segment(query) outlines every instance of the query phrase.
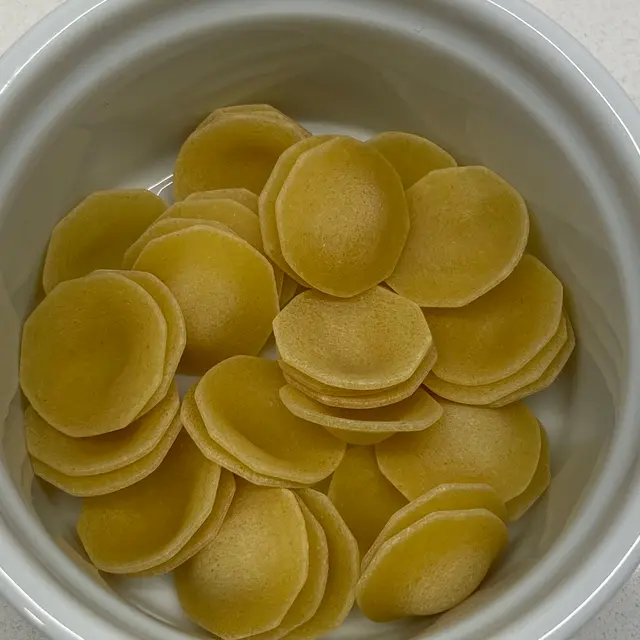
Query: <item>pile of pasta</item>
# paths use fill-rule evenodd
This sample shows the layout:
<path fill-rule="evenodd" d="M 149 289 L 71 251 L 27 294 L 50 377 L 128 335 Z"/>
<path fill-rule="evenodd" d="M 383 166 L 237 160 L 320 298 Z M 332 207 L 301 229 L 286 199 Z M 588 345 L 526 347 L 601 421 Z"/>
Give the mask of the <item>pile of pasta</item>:
<path fill-rule="evenodd" d="M 416 134 L 384 132 L 364 142 L 342 135 L 314 135 L 269 104 L 218 108 L 187 138 L 175 161 L 173 205 L 144 189 L 93 192 L 61 220 L 53 230 L 44 265 L 44 297 L 23 325 L 20 381 L 26 400 L 25 433 L 36 476 L 83 501 L 77 529 L 88 558 L 102 572 L 141 577 L 174 572 L 176 592 L 187 616 L 222 640 L 313 639 L 341 625 L 355 603 L 374 622 L 445 612 L 475 592 L 508 545 L 508 524 L 520 518 L 549 487 L 550 459 L 546 431 L 522 399 L 551 385 L 564 367 L 576 343 L 559 279 L 537 258 L 526 253 L 530 220 L 524 201 L 514 188 L 486 167 L 460 166 L 441 148 Z M 175 377 L 184 373 L 191 386 L 181 400 Z M 262 357 L 270 340 L 276 342 L 277 360 Z"/>

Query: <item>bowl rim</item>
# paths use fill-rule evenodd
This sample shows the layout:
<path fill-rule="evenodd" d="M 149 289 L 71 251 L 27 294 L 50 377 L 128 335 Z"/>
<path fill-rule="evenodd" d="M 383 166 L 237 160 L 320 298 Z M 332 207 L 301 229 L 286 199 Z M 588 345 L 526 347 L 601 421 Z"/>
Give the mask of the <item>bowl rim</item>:
<path fill-rule="evenodd" d="M 0 591 L 22 615 L 55 640 L 91 638 L 97 640 L 119 637 L 125 640 L 134 640 L 140 636 L 125 631 L 107 618 L 83 605 L 80 596 L 67 589 L 33 552 L 38 546 L 38 538 L 26 539 L 1 512 L 0 517 Z M 559 56 L 571 69 L 563 75 L 571 81 L 586 83 L 592 92 L 594 106 L 611 116 L 621 132 L 614 135 L 618 151 L 629 159 L 634 175 L 640 179 L 640 114 L 632 101 L 599 62 L 571 36 L 544 14 L 524 0 L 460 0 L 461 10 L 471 10 L 485 15 L 486 20 L 498 18 L 511 23 L 511 29 L 523 29 L 536 40 L 541 55 Z M 88 25 L 85 19 L 96 21 L 138 7 L 152 4 L 152 0 L 67 0 L 44 18 L 12 45 L 0 58 L 0 121 L 18 79 L 38 76 L 48 52 L 54 43 L 79 35 Z M 606 567 L 607 575 L 574 610 L 561 614 L 553 628 L 534 640 L 562 640 L 576 632 L 625 582 L 640 560 L 640 525 L 634 525 L 634 539 L 621 550 L 622 558 L 616 565 Z M 638 284 L 639 263 L 636 241 L 621 219 L 616 239 L 627 249 L 623 263 L 629 320 L 640 318 L 640 288 Z M 628 391 L 618 421 L 630 429 L 640 423 L 640 398 Z M 640 338 L 632 333 L 628 374 L 630 382 L 640 378 Z M 640 511 L 640 493 L 627 499 L 624 509 L 626 527 Z M 585 571 L 577 571 L 561 588 L 565 593 L 582 578 Z M 640 478 L 634 477 L 635 484 L 640 484 Z"/>

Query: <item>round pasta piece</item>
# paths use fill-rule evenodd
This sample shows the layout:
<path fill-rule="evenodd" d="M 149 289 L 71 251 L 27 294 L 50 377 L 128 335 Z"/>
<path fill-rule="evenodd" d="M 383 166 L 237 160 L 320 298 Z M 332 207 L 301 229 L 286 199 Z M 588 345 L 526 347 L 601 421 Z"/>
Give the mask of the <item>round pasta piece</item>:
<path fill-rule="evenodd" d="M 397 267 L 387 282 L 397 292 L 425 307 L 461 307 L 477 299 L 503 281 L 515 268 L 522 256 L 528 240 L 529 220 L 526 206 L 520 195 L 500 177 L 484 167 L 461 167 L 435 171 L 427 175 L 406 192 L 411 224 L 411 230 Z"/>
<path fill-rule="evenodd" d="M 418 135 L 402 132 L 391 131 L 381 133 L 369 139 L 366 143 L 381 153 L 391 164 L 396 170 L 401 179 L 405 190 L 410 188 L 419 180 L 434 170 L 448 168 L 457 166 L 455 159 L 436 144 Z"/>
<path fill-rule="evenodd" d="M 282 153 L 272 171 L 259 197 L 259 216 L 263 240 L 266 253 L 270 259 L 284 271 L 294 282 L 298 282 L 305 287 L 309 285 L 292 270 L 282 254 L 276 219 L 276 202 L 284 184 L 295 164 L 302 154 L 334 138 L 334 135 L 320 135 L 302 139 Z"/>
<path fill-rule="evenodd" d="M 253 636 L 252 640 L 278 640 L 284 637 L 291 631 L 308 621 L 317 611 L 323 599 L 327 582 L 329 566 L 329 555 L 327 538 L 322 527 L 302 500 L 296 496 L 304 518 L 309 544 L 309 566 L 307 579 L 301 591 L 282 621 L 275 629 Z"/>
<path fill-rule="evenodd" d="M 376 446 L 378 462 L 381 472 L 411 501 L 442 483 L 483 483 L 492 486 L 505 502 L 522 493 L 531 482 L 540 454 L 540 431 L 537 420 L 524 403 L 515 403 L 499 409 L 462 405 L 441 401 L 444 413 L 439 421 L 424 431 L 399 435 Z"/>
<path fill-rule="evenodd" d="M 220 475 L 220 467 L 203 456 L 186 432 L 182 432 L 159 467 L 143 480 L 130 487 L 112 494 L 84 499 L 77 527 L 78 535 L 93 564 L 100 570 L 111 573 L 131 573 L 146 570 L 166 562 L 184 547 L 205 521 L 213 509 Z"/>
<path fill-rule="evenodd" d="M 233 640 L 255 635 L 273 629 L 280 624 L 306 582 L 309 568 L 309 543 L 303 515 L 295 496 L 290 490 L 258 487 L 238 480 L 235 496 L 226 518 L 216 538 L 194 557 L 179 567 L 174 574 L 178 597 L 185 612 L 193 621 L 224 640 Z"/>
<path fill-rule="evenodd" d="M 146 456 L 157 446 L 177 415 L 180 406 L 177 388 L 173 383 L 164 399 L 151 410 L 124 429 L 88 438 L 73 438 L 62 433 L 49 425 L 29 406 L 25 412 L 25 432 L 27 447 L 30 455 L 57 471 L 68 476 L 88 476 L 108 473 L 128 465 Z"/>
<path fill-rule="evenodd" d="M 215 221 L 223 224 L 236 234 L 262 253 L 264 252 L 258 217 L 247 207 L 231 199 L 204 199 L 200 199 L 180 201 L 171 206 L 163 215 L 163 219 L 170 218 L 180 218 Z"/>
<path fill-rule="evenodd" d="M 258 196 L 247 189 L 241 188 L 232 188 L 228 189 L 219 189 L 192 193 L 185 199 L 189 201 L 194 200 L 208 200 L 229 199 L 237 202 L 243 205 L 257 215 L 258 213 Z"/>
<path fill-rule="evenodd" d="M 298 380 L 290 377 L 285 373 L 285 378 L 290 385 L 296 387 L 311 398 L 329 406 L 348 409 L 357 409 L 361 410 L 387 406 L 405 399 L 414 393 L 424 381 L 425 377 L 432 368 L 437 358 L 437 350 L 433 347 L 413 375 L 405 382 L 375 392 L 346 395 L 322 394 L 300 384 Z"/>
<path fill-rule="evenodd" d="M 364 572 L 357 586 L 357 601 L 363 613 L 375 622 L 387 622 L 401 617 L 431 615 L 447 611 L 469 597 L 480 585 L 495 560 L 508 542 L 508 531 L 506 526 L 495 514 L 483 509 L 433 513 L 407 528 L 382 545 Z"/>
<path fill-rule="evenodd" d="M 330 434 L 349 444 L 365 446 L 377 444 L 393 436 L 395 432 L 372 432 L 352 431 L 344 429 L 325 427 Z"/>
<path fill-rule="evenodd" d="M 42 418 L 53 427 L 68 435 L 76 437 L 94 436 L 121 429 L 129 425 L 145 407 L 162 382 L 167 340 L 167 324 L 158 303 L 141 286 L 118 274 L 101 272 L 62 283 L 42 301 L 25 322 L 23 329 L 20 368 L 20 382 L 27 399 Z"/>
<path fill-rule="evenodd" d="M 181 407 L 181 420 L 186 430 L 205 456 L 237 475 L 254 484 L 267 487 L 280 487 L 289 488 L 305 486 L 300 484 L 264 475 L 252 470 L 237 458 L 233 456 L 216 442 L 209 434 L 200 413 L 195 401 L 195 385 L 187 392 Z"/>
<path fill-rule="evenodd" d="M 143 457 L 127 465 L 105 473 L 83 476 L 75 476 L 67 475 L 34 458 L 31 459 L 34 474 L 66 493 L 79 497 L 89 497 L 106 495 L 129 487 L 142 480 L 155 471 L 163 461 L 174 443 L 181 429 L 181 423 L 177 415 L 156 447 Z"/>
<path fill-rule="evenodd" d="M 432 425 L 442 416 L 442 408 L 430 395 L 420 388 L 407 399 L 385 407 L 358 410 L 329 407 L 310 398 L 294 387 L 288 385 L 280 389 L 280 398 L 288 409 L 300 418 L 336 430 L 343 430 L 369 433 L 415 431 L 420 431 Z"/>
<path fill-rule="evenodd" d="M 557 331 L 547 345 L 519 371 L 503 380 L 485 385 L 466 386 L 453 384 L 442 380 L 434 374 L 428 375 L 424 383 L 427 388 L 443 398 L 460 403 L 478 405 L 487 405 L 516 392 L 539 380 L 567 342 L 568 334 L 566 317 L 564 313 Z"/>
<path fill-rule="evenodd" d="M 353 139 L 342 137 L 324 143 L 306 152 L 298 159 L 281 189 L 276 202 L 276 219 L 282 254 L 286 262 L 296 274 L 315 288 L 325 293 L 341 297 L 349 297 L 362 293 L 389 277 L 395 269 L 409 232 L 409 215 L 405 196 L 399 176 L 383 155 L 368 145 Z"/>
<path fill-rule="evenodd" d="M 245 188 L 254 193 L 260 193 L 266 182 L 278 158 L 285 150 L 304 136 L 298 125 L 285 119 L 267 118 L 254 114 L 233 114 L 213 121 L 193 132 L 181 148 L 174 169 L 174 191 L 176 200 L 182 200 L 192 193 L 223 188 Z"/>
<path fill-rule="evenodd" d="M 501 407 L 538 392 L 550 386 L 556 379 L 566 364 L 572 353 L 575 346 L 575 335 L 571 323 L 567 316 L 567 326 L 568 334 L 567 339 L 561 350 L 541 376 L 534 382 L 490 404 L 489 407 Z"/>
<path fill-rule="evenodd" d="M 133 281 L 150 294 L 158 305 L 165 319 L 167 326 L 167 338 L 163 376 L 161 384 L 140 413 L 143 414 L 150 410 L 166 397 L 173 380 L 186 345 L 186 328 L 183 315 L 177 301 L 169 289 L 157 278 L 149 273 L 137 271 L 113 271 Z"/>
<path fill-rule="evenodd" d="M 119 190 L 95 192 L 87 197 L 55 226 L 48 247 L 43 273 L 43 288 L 48 295 L 58 283 L 86 275 L 97 269 L 120 269 L 125 250 L 166 210 L 166 205 L 162 199 L 149 191 L 142 190 Z"/>
<path fill-rule="evenodd" d="M 146 230 L 127 250 L 123 259 L 122 268 L 125 270 L 131 270 L 143 250 L 151 241 L 169 234 L 189 228 L 197 225 L 213 227 L 233 235 L 234 233 L 230 228 L 223 224 L 215 221 L 204 220 L 195 218 L 161 218 Z"/>
<path fill-rule="evenodd" d="M 147 570 L 134 573 L 131 577 L 149 577 L 169 573 L 198 553 L 216 537 L 229 510 L 235 492 L 236 486 L 233 474 L 223 468 L 220 474 L 213 507 L 206 520 L 189 540 L 176 554 L 166 561 Z"/>
<path fill-rule="evenodd" d="M 328 497 L 318 491 L 311 489 L 302 489 L 297 492 L 299 497 L 309 509 L 324 530 L 327 539 L 329 558 L 329 569 L 325 592 L 321 604 L 313 617 L 287 635 L 287 640 L 313 640 L 328 633 L 342 624 L 352 608 L 355 597 L 355 589 L 359 574 L 359 555 L 357 542 Z"/>
<path fill-rule="evenodd" d="M 308 131 L 301 126 L 294 120 L 271 105 L 265 104 L 251 104 L 247 105 L 234 105 L 217 109 L 210 114 L 198 127 L 198 130 L 214 122 L 229 116 L 240 115 L 253 115 L 268 119 L 283 121 L 295 126 L 303 137 L 310 135 Z"/>
<path fill-rule="evenodd" d="M 379 534 L 392 515 L 407 504 L 406 498 L 383 476 L 378 467 L 374 447 L 355 446 L 347 451 L 343 460 L 332 476 L 328 496 L 355 537 L 361 554 L 365 554 Z"/>
<path fill-rule="evenodd" d="M 255 471 L 270 476 L 307 484 L 318 482 L 333 472 L 339 464 L 345 452 L 345 443 L 336 439 L 319 426 L 299 418 L 291 413 L 280 400 L 279 389 L 286 383 L 276 362 L 249 356 L 237 356 L 228 359 L 214 367 L 205 374 L 196 387 L 195 399 L 210 436 L 231 454 Z"/>
<path fill-rule="evenodd" d="M 258 355 L 270 335 L 272 322 L 278 312 L 278 297 L 272 268 L 267 259 L 242 239 L 218 229 L 202 226 L 194 226 L 154 240 L 145 247 L 134 265 L 136 270 L 147 271 L 154 274 L 168 286 L 178 301 L 183 312 L 187 329 L 187 343 L 181 365 L 184 370 L 191 373 L 203 372 L 224 359 L 237 354 Z"/>
<path fill-rule="evenodd" d="M 549 342 L 558 330 L 562 315 L 563 287 L 555 275 L 533 256 L 525 255 L 513 272 L 506 280 L 479 299 L 459 309 L 425 309 L 425 314 L 438 349 L 438 360 L 433 369 L 434 374 L 444 381 L 460 385 L 477 385 L 494 383 L 516 373 L 536 356 Z"/>
<path fill-rule="evenodd" d="M 372 559 L 383 544 L 408 527 L 416 523 L 432 513 L 446 511 L 456 511 L 474 509 L 484 509 L 494 514 L 504 522 L 507 522 L 507 511 L 504 503 L 493 488 L 485 484 L 455 483 L 440 485 L 432 489 L 402 508 L 392 515 L 362 560 L 362 572 L 366 569 Z"/>
<path fill-rule="evenodd" d="M 547 434 L 540 423 L 541 447 L 540 455 L 536 469 L 531 481 L 525 490 L 520 494 L 510 500 L 506 503 L 506 507 L 508 515 L 510 521 L 515 521 L 521 518 L 545 492 L 550 485 L 551 477 L 551 471 L 549 445 Z"/>
<path fill-rule="evenodd" d="M 420 307 L 382 287 L 376 287 L 353 298 L 337 299 L 311 289 L 299 295 L 274 319 L 273 328 L 280 357 L 286 363 L 320 382 L 345 389 L 370 390 L 383 389 L 408 380 L 426 356 L 433 344 L 431 333 Z"/>

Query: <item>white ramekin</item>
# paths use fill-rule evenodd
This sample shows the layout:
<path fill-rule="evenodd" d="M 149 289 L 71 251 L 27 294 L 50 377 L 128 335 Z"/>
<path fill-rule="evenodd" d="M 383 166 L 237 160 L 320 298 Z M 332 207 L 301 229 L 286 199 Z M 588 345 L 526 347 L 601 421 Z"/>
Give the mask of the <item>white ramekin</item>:
<path fill-rule="evenodd" d="M 532 243 L 564 281 L 579 340 L 576 359 L 561 381 L 531 402 L 551 434 L 554 482 L 547 496 L 513 532 L 512 551 L 476 596 L 441 619 L 375 626 L 354 615 L 335 637 L 390 638 L 427 637 L 437 640 L 557 640 L 569 638 L 625 580 L 639 561 L 640 510 L 639 349 L 640 301 L 638 230 L 640 223 L 640 119 L 632 103 L 599 64 L 555 24 L 520 0 L 71 0 L 30 31 L 0 59 L 0 407 L 4 420 L 0 474 L 0 589 L 19 610 L 56 640 L 176 640 L 200 636 L 179 614 L 168 582 L 105 581 L 82 569 L 82 559 L 61 550 L 73 544 L 73 503 L 48 494 L 32 477 L 25 455 L 16 375 L 20 324 L 35 300 L 43 252 L 53 223 L 90 190 L 125 185 L 152 186 L 168 176 L 179 143 L 206 112 L 224 103 L 273 102 L 317 132 L 335 130 L 365 136 L 376 130 L 401 129 L 419 132 L 442 144 L 464 163 L 486 163 L 523 192 L 535 219 Z"/>

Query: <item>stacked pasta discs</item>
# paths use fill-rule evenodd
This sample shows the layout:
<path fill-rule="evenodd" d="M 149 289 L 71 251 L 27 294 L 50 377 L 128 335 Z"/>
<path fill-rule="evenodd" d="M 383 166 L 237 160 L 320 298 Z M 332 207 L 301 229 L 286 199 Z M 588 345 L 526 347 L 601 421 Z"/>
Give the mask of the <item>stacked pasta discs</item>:
<path fill-rule="evenodd" d="M 488 293 L 472 303 L 457 309 L 427 309 L 425 313 L 439 349 L 439 360 L 426 381 L 426 386 L 435 393 L 456 402 L 497 407 L 504 406 L 545 388 L 555 380 L 566 363 L 575 345 L 575 339 L 570 320 L 563 310 L 563 287 L 557 279 L 537 258 L 525 254 L 512 274 Z"/>
<path fill-rule="evenodd" d="M 78 525 L 78 534 L 89 557 L 96 567 L 107 572 L 146 575 L 166 573 L 193 556 L 215 538 L 225 518 L 235 491 L 235 481 L 232 475 L 204 457 L 184 431 L 178 437 L 173 447 L 155 472 L 132 486 L 107 495 L 84 499 Z"/>
<path fill-rule="evenodd" d="M 298 295 L 278 316 L 274 323 L 274 331 L 284 377 L 289 384 L 280 391 L 280 398 L 294 414 L 331 429 L 333 434 L 351 443 L 370 444 L 398 432 L 424 429 L 440 417 L 440 409 L 436 401 L 418 387 L 436 358 L 432 337 L 420 307 L 382 287 L 376 287 L 350 299 L 339 299 L 311 290 Z"/>
<path fill-rule="evenodd" d="M 20 379 L 26 397 L 25 432 L 35 474 L 68 493 L 84 497 L 77 528 L 90 568 L 106 573 L 146 577 L 172 572 L 179 600 L 188 618 L 224 640 L 312 640 L 340 626 L 355 602 L 374 622 L 444 612 L 474 593 L 507 544 L 507 524 L 522 517 L 546 490 L 551 478 L 549 441 L 542 425 L 520 400 L 554 382 L 576 344 L 560 281 L 536 258 L 526 253 L 530 222 L 525 202 L 513 187 L 486 167 L 462 167 L 435 143 L 409 132 L 383 132 L 364 142 L 342 135 L 314 135 L 271 105 L 255 104 L 218 108 L 198 126 L 179 151 L 174 173 L 174 201 L 170 206 L 145 190 L 117 190 L 89 195 L 54 228 L 42 279 L 46 296 L 24 325 Z M 176 373 L 200 376 L 180 401 Z M 260 358 L 273 332 L 278 360 Z"/>
<path fill-rule="evenodd" d="M 173 378 L 185 344 L 185 326 L 180 308 L 168 288 L 152 275 L 138 272 L 97 271 L 92 274 L 58 284 L 24 324 L 20 377 L 23 390 L 31 404 L 26 413 L 27 446 L 34 459 L 35 473 L 73 495 L 98 495 L 114 491 L 139 481 L 157 468 L 171 447 L 181 427 L 177 418 L 179 401 Z"/>
<path fill-rule="evenodd" d="M 243 476 L 243 468 L 248 469 L 247 479 L 261 484 L 259 477 L 267 477 L 266 483 L 293 486 L 309 485 L 323 480 L 335 470 L 344 455 L 345 444 L 325 431 L 322 427 L 300 418 L 289 412 L 280 399 L 279 392 L 285 381 L 276 362 L 248 356 L 238 356 L 228 359 L 213 368 L 200 380 L 193 394 L 195 405 L 193 412 L 198 414 L 206 431 L 199 430 L 198 441 L 213 442 L 216 449 L 222 449 L 226 459 L 236 459 L 241 465 L 234 468 L 236 473 Z M 207 446 L 201 450 L 215 460 L 222 460 Z M 185 416 L 184 421 L 188 429 L 195 431 L 193 418 Z"/>
<path fill-rule="evenodd" d="M 371 146 L 343 136 L 329 138 L 325 137 L 306 139 L 293 146 L 281 157 L 260 199 L 260 214 L 267 253 L 285 272 L 302 284 L 339 297 L 350 297 L 366 291 L 391 275 L 398 261 L 409 230 L 409 217 L 401 181 L 397 173 L 385 158 Z"/>
<path fill-rule="evenodd" d="M 318 637 L 338 626 L 352 607 L 358 572 L 358 553 L 355 541 L 328 498 L 321 493 L 308 489 L 296 493 L 287 489 L 259 487 L 240 481 L 229 513 L 215 542 L 176 571 L 176 587 L 181 603 L 190 617 L 217 636 L 227 640 L 249 637 L 265 639 Z M 256 588 L 261 595 L 256 599 Z"/>

